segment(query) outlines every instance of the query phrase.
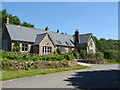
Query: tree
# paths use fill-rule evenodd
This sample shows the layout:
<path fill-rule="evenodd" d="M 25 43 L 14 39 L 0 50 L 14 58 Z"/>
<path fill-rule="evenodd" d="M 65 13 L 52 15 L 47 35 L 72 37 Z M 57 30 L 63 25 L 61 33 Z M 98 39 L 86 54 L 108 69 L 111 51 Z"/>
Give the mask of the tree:
<path fill-rule="evenodd" d="M 7 11 L 8 10 L 3 9 L 5 10 L 0 11 L 2 12 L 2 28 L 4 26 L 6 22 L 6 19 L 8 16 L 9 20 L 10 25 L 11 24 L 24 26 L 32 28 L 34 28 L 34 25 L 31 24 L 26 22 L 21 23 L 21 22 L 18 16 L 12 16 L 12 14 L 8 14 Z"/>
<path fill-rule="evenodd" d="M 34 25 L 31 24 L 26 22 L 24 22 L 19 25 L 29 27 L 31 28 L 34 28 Z"/>
<path fill-rule="evenodd" d="M 16 16 L 12 16 L 11 23 L 11 24 L 20 25 L 20 19 Z"/>

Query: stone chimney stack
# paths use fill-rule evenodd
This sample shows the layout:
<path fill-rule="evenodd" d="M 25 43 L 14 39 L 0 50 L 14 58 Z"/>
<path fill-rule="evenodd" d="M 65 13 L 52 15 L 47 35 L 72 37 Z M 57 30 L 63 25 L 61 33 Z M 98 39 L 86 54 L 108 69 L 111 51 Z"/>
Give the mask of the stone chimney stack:
<path fill-rule="evenodd" d="M 76 46 L 79 42 L 80 44 L 80 37 L 79 30 L 76 30 L 75 33 L 74 38 L 75 44 Z"/>
<path fill-rule="evenodd" d="M 45 31 L 49 31 L 48 25 L 45 29 Z"/>
<path fill-rule="evenodd" d="M 59 33 L 59 29 L 57 29 L 57 33 Z"/>
<path fill-rule="evenodd" d="M 9 17 L 6 17 L 6 24 L 9 24 Z"/>

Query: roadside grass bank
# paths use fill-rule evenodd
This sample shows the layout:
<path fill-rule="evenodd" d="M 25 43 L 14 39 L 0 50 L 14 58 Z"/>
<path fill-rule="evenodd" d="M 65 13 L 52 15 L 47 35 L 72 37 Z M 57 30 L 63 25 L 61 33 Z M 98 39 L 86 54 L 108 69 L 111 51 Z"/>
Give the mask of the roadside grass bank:
<path fill-rule="evenodd" d="M 90 68 L 87 66 L 77 65 L 75 66 L 68 67 L 62 68 L 55 68 L 51 69 L 37 70 L 4 70 L 3 68 L 2 74 L 2 78 L 0 78 L 1 81 L 13 79 L 25 77 L 39 75 L 49 74 L 54 73 L 60 72 L 73 70 L 77 70 L 81 69 Z"/>
<path fill-rule="evenodd" d="M 120 64 L 120 62 L 109 62 L 106 64 Z"/>

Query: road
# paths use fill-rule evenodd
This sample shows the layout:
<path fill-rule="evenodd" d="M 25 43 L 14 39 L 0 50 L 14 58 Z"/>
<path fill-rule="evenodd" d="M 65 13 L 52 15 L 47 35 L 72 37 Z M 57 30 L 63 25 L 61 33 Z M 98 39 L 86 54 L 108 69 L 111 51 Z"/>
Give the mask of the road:
<path fill-rule="evenodd" d="M 58 73 L 44 75 L 28 77 L 17 79 L 5 81 L 2 82 L 2 88 L 117 88 L 119 86 L 118 73 L 119 72 L 118 68 L 118 64 L 112 64 L 110 65 L 92 65 L 91 68 L 81 70 L 69 71 L 62 72 Z"/>

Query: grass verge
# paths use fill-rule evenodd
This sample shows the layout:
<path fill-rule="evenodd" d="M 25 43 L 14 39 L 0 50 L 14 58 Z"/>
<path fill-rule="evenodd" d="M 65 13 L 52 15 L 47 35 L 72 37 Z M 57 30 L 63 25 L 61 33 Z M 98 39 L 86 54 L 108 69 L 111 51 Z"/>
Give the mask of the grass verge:
<path fill-rule="evenodd" d="M 65 71 L 76 70 L 82 69 L 89 68 L 88 66 L 76 65 L 77 66 L 67 67 L 65 68 L 51 69 L 37 70 L 21 70 L 17 71 L 11 70 L 3 70 L 2 72 L 2 76 L 1 80 L 4 81 L 4 80 L 8 80 L 12 79 L 25 77 L 38 75 L 49 74 L 59 72 Z"/>
<path fill-rule="evenodd" d="M 106 64 L 120 64 L 120 62 L 109 62 Z"/>

